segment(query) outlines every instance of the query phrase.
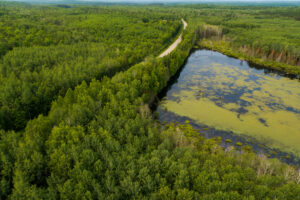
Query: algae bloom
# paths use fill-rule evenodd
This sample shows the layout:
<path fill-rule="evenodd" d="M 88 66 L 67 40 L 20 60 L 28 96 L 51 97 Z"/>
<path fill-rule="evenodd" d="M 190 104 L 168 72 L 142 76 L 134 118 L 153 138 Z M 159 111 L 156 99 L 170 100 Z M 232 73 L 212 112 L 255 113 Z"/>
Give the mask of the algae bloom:
<path fill-rule="evenodd" d="M 299 80 L 294 80 L 272 73 L 267 73 L 263 70 L 250 67 L 248 63 L 234 58 L 231 58 L 216 52 L 205 50 L 198 50 L 191 55 L 188 60 L 176 83 L 171 88 L 167 94 L 167 98 L 163 100 L 158 110 L 162 115 L 163 120 L 167 120 L 171 116 L 182 116 L 190 119 L 199 124 L 214 128 L 218 130 L 234 132 L 236 134 L 249 136 L 273 148 L 277 148 L 284 151 L 300 156 L 300 84 Z"/>

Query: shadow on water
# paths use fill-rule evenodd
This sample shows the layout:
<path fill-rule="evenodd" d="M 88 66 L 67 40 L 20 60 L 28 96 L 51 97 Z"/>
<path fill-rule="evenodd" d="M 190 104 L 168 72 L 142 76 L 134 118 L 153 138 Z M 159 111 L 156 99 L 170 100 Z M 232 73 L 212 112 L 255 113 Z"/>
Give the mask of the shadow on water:
<path fill-rule="evenodd" d="M 278 70 L 267 68 L 262 65 L 259 65 L 255 63 L 249 61 L 245 61 L 243 62 L 248 62 L 250 67 L 253 68 L 254 68 L 258 70 L 264 70 L 262 71 L 266 74 L 275 74 L 288 78 L 292 79 L 296 79 L 300 80 L 300 75 L 290 74 L 288 74 L 284 72 Z M 238 59 L 237 57 L 236 59 Z"/>
<path fill-rule="evenodd" d="M 157 96 L 155 100 L 150 106 L 150 108 L 153 112 L 157 110 L 158 107 L 161 100 L 166 96 L 168 92 L 175 83 L 177 83 L 179 77 L 182 71 L 186 65 L 190 56 L 196 51 L 200 49 L 193 48 L 190 52 L 188 57 L 185 60 L 183 64 L 177 71 L 174 76 L 171 77 L 167 83 L 167 86 L 160 91 Z"/>
<path fill-rule="evenodd" d="M 241 60 L 241 62 L 245 62 L 249 64 L 249 67 L 254 69 L 259 70 L 264 72 L 264 74 L 274 74 L 291 79 L 298 79 L 300 82 L 300 75 L 293 74 L 289 74 L 285 72 L 274 69 L 264 67 L 266 66 L 260 65 L 251 61 L 249 61 Z M 237 57 L 225 55 L 223 54 L 225 56 L 229 58 L 232 58 L 240 60 L 239 58 Z M 198 49 L 194 49 L 194 51 L 199 50 L 207 50 L 207 49 L 199 47 Z M 213 52 L 220 53 L 217 51 L 209 50 Z"/>
<path fill-rule="evenodd" d="M 261 76 L 266 75 L 280 79 L 280 77 L 285 77 L 291 79 L 297 79 L 300 81 L 298 76 L 283 73 L 275 70 L 267 69 L 262 66 L 253 64 L 246 61 L 243 61 L 236 58 L 224 55 L 218 52 L 208 50 L 200 48 L 201 49 L 192 49 L 188 57 L 182 66 L 168 82 L 167 86 L 158 94 L 156 99 L 150 106 L 151 110 L 159 114 L 158 118 L 162 124 L 167 123 L 175 122 L 183 124 L 187 119 L 193 127 L 208 138 L 217 137 L 221 137 L 222 139 L 221 145 L 225 148 L 229 146 L 235 146 L 240 149 L 240 145 L 236 142 L 251 146 L 254 151 L 259 153 L 263 153 L 269 157 L 273 158 L 277 158 L 284 162 L 300 166 L 299 157 L 283 151 L 278 148 L 270 148 L 268 140 L 258 137 L 254 137 L 250 135 L 241 134 L 237 134 L 232 131 L 215 129 L 213 126 L 207 126 L 206 124 L 202 124 L 189 117 L 179 115 L 171 111 L 163 109 L 160 105 L 168 98 L 174 101 L 174 97 L 168 93 L 172 90 L 190 90 L 189 85 L 183 85 L 186 87 L 178 88 L 179 81 L 184 81 L 181 77 L 183 71 L 188 65 L 197 64 L 197 62 L 193 61 L 197 51 L 206 51 L 214 53 L 220 56 L 221 55 L 228 59 L 236 59 L 233 61 L 229 61 L 228 63 L 234 62 L 235 65 L 239 60 L 241 68 L 248 68 L 253 70 Z M 221 90 L 224 99 L 236 103 L 236 98 L 240 98 L 239 94 L 232 97 L 232 95 L 227 95 Z M 268 127 L 268 121 L 259 117 L 258 121 L 266 127 Z M 241 114 L 249 112 L 242 107 L 237 111 Z M 284 107 L 285 110 L 298 113 L 292 108 Z M 253 82 L 255 82 L 255 74 L 248 78 Z M 266 105 L 272 108 L 272 104 L 278 107 L 274 101 Z M 191 70 L 182 76 L 187 76 L 188 79 L 192 79 L 192 77 L 188 77 Z M 216 106 L 222 107 L 222 102 L 220 105 L 215 101 Z M 208 77 L 215 76 L 208 73 Z M 201 78 L 195 81 L 202 82 Z M 219 94 L 218 91 L 212 91 L 216 94 Z M 246 91 L 241 90 L 240 93 L 244 93 Z M 179 102 L 181 97 L 179 97 L 177 102 Z M 237 90 L 237 88 L 233 88 L 232 90 Z M 223 58 L 217 61 L 222 61 Z M 204 76 L 200 74 L 199 77 Z M 206 64 L 204 60 L 204 65 Z"/>

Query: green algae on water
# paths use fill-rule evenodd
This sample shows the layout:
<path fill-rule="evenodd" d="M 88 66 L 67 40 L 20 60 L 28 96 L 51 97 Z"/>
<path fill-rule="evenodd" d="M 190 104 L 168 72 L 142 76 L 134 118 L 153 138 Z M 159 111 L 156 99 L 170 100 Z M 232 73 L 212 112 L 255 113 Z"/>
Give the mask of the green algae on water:
<path fill-rule="evenodd" d="M 248 62 L 243 62 L 237 59 L 227 57 L 219 53 L 205 50 L 200 50 L 191 55 L 177 82 L 169 91 L 161 107 L 166 108 L 167 112 L 171 112 L 177 115 L 189 118 L 198 123 L 207 127 L 211 127 L 218 130 L 235 132 L 235 134 L 251 136 L 261 142 L 266 143 L 269 147 L 300 155 L 300 84 L 299 80 L 294 80 L 274 74 L 265 74 L 263 70 L 259 70 L 249 67 Z"/>

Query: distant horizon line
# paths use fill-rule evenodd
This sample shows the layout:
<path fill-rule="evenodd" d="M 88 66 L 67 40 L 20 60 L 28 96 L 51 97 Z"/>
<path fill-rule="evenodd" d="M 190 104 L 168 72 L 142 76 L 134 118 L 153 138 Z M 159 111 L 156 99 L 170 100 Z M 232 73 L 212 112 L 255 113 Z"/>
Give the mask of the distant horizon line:
<path fill-rule="evenodd" d="M 41 4 L 51 4 L 49 5 L 58 4 L 106 4 L 110 5 L 110 4 L 114 5 L 119 4 L 129 4 L 144 5 L 142 4 L 148 5 L 152 4 L 177 5 L 199 4 L 228 5 L 247 5 L 252 6 L 250 5 L 265 6 L 300 6 L 300 0 L 284 0 L 286 1 L 280 0 L 5 0 L 1 2 L 18 2 L 22 3 Z"/>
<path fill-rule="evenodd" d="M 11 1 L 30 2 L 36 1 L 39 2 L 46 2 L 44 1 L 59 2 L 63 1 L 66 2 L 70 2 L 74 1 L 81 2 L 96 2 L 94 3 L 101 2 L 110 3 L 129 2 L 142 3 L 147 2 L 152 3 L 150 2 L 161 3 L 168 3 L 179 2 L 183 3 L 190 2 L 200 3 L 205 2 L 217 2 L 215 3 L 222 2 L 238 2 L 257 3 L 264 3 L 269 2 L 267 3 L 274 2 L 284 3 L 289 2 L 300 2 L 300 0 L 187 0 L 189 1 L 183 0 L 3 0 L 6 1 Z"/>

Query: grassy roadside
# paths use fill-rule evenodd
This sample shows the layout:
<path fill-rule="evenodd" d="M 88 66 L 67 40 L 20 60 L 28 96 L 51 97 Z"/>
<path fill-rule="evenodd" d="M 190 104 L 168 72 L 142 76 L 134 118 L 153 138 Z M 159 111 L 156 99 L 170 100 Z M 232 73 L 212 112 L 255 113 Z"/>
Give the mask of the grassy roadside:
<path fill-rule="evenodd" d="M 184 25 L 181 23 L 178 27 L 176 31 L 176 34 L 173 34 L 172 37 L 169 38 L 168 42 L 163 45 L 163 48 L 161 48 L 161 51 L 156 54 L 155 55 L 155 56 L 159 56 L 169 48 L 178 38 L 183 32 L 184 30 Z"/>
<path fill-rule="evenodd" d="M 296 75 L 296 76 L 300 75 L 300 67 L 298 66 L 289 65 L 284 63 L 277 62 L 254 57 L 246 54 L 247 53 L 240 52 L 234 49 L 227 43 L 223 41 L 215 41 L 207 39 L 203 39 L 198 42 L 199 47 L 206 48 L 212 50 L 217 51 L 229 56 L 248 61 L 249 63 L 261 66 L 281 72 L 282 72 L 288 75 Z"/>

